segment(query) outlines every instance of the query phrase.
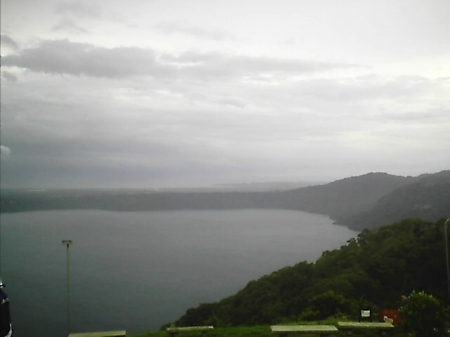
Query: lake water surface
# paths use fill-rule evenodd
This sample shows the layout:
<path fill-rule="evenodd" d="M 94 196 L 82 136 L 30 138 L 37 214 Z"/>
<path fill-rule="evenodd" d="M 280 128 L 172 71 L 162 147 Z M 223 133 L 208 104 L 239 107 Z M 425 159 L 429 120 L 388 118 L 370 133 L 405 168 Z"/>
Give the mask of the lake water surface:
<path fill-rule="evenodd" d="M 52 337 L 67 336 L 67 251 L 61 240 L 68 239 L 74 241 L 70 247 L 71 303 L 71 332 L 80 332 L 125 329 L 129 334 L 159 329 L 163 324 L 176 320 L 189 308 L 205 302 L 213 302 L 234 294 L 252 280 L 287 266 L 303 261 L 314 261 L 326 250 L 338 248 L 358 233 L 341 226 L 334 225 L 328 217 L 304 212 L 277 210 L 181 211 L 155 212 L 116 212 L 91 210 L 33 212 L 1 215 L 1 271 L 11 303 L 16 336 Z"/>

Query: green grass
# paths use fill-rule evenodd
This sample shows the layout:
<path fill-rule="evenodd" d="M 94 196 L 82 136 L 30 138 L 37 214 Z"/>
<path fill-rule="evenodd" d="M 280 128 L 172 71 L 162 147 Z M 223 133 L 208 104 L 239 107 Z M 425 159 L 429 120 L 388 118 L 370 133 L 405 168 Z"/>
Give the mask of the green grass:
<path fill-rule="evenodd" d="M 215 328 L 207 333 L 206 337 L 273 337 L 270 331 L 270 326 L 253 326 L 251 327 L 221 327 Z M 169 337 L 168 333 L 164 331 L 160 331 L 156 332 L 148 332 L 143 334 L 133 335 L 130 337 Z M 184 332 L 177 335 L 180 337 L 202 337 L 201 332 Z"/>
<path fill-rule="evenodd" d="M 253 326 L 251 327 L 221 327 L 215 328 L 207 333 L 206 337 L 273 337 L 270 331 L 270 326 Z M 164 331 L 160 331 L 156 332 L 148 332 L 143 334 L 133 335 L 130 337 L 169 337 L 168 333 Z M 202 337 L 202 332 L 184 332 L 177 335 L 180 337 Z"/>
<path fill-rule="evenodd" d="M 215 328 L 207 333 L 206 337 L 277 337 L 271 333 L 270 326 L 252 326 L 250 327 L 231 327 Z M 168 333 L 164 331 L 160 331 L 156 332 L 149 332 L 141 334 L 133 335 L 130 337 L 170 337 Z M 351 336 L 360 337 L 379 337 L 379 331 L 355 331 Z M 178 335 L 180 337 L 202 337 L 201 332 L 185 332 Z M 394 328 L 393 332 L 389 333 L 389 336 L 394 337 L 405 337 L 406 335 L 397 329 Z M 323 321 L 321 322 L 306 322 L 303 324 L 326 324 L 335 325 L 336 322 L 332 321 Z M 346 332 L 339 331 L 339 332 L 336 336 L 342 337 L 347 336 Z M 290 335 L 295 336 L 312 337 L 318 335 Z M 304 323 L 295 323 L 299 325 Z"/>

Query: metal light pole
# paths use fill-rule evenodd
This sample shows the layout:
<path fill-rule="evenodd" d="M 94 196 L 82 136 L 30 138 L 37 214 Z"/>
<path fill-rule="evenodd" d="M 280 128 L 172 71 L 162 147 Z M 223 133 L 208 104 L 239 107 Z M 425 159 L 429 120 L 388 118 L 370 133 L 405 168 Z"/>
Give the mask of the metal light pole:
<path fill-rule="evenodd" d="M 67 335 L 69 336 L 71 329 L 71 325 L 70 306 L 70 260 L 69 247 L 71 243 L 72 245 L 72 240 L 63 240 L 62 243 L 66 245 L 67 249 Z"/>
<path fill-rule="evenodd" d="M 449 260 L 449 256 L 448 245 L 447 226 L 448 222 L 449 224 L 450 219 L 447 219 L 444 224 L 445 234 L 445 240 L 446 256 L 446 260 L 447 278 L 448 292 L 449 298 L 449 302 L 450 300 L 450 279 Z"/>

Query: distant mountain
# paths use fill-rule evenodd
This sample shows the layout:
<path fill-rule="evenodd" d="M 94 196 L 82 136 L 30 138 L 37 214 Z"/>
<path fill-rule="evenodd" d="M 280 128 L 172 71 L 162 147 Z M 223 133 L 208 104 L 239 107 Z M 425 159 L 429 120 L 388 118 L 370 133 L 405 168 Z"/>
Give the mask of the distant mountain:
<path fill-rule="evenodd" d="M 290 195 L 294 204 L 293 208 L 315 213 L 325 214 L 336 220 L 345 219 L 351 215 L 357 214 L 371 209 L 380 198 L 390 193 L 398 188 L 414 182 L 417 178 L 396 176 L 385 173 L 370 173 L 360 176 L 348 178 L 323 185 L 302 188 L 285 193 Z"/>
<path fill-rule="evenodd" d="M 400 221 L 402 219 L 409 217 L 419 218 L 428 221 L 436 221 L 442 217 L 446 217 L 450 218 L 450 171 L 443 171 L 436 174 L 419 176 L 417 181 L 411 183 L 403 186 L 380 198 L 371 209 L 349 217 L 343 217 L 340 221 L 353 228 L 357 229 L 378 227 L 381 224 L 388 224 Z"/>
<path fill-rule="evenodd" d="M 383 225 L 409 217 L 422 217 L 427 220 L 436 221 L 441 217 L 450 215 L 449 199 L 450 187 L 449 181 L 450 171 L 444 171 L 440 173 L 424 175 L 417 177 L 406 177 L 390 175 L 386 173 L 370 173 L 360 176 L 343 179 L 328 184 L 298 188 L 293 190 L 246 192 L 241 191 L 229 192 L 162 192 L 147 190 L 65 190 L 31 191 L 2 190 L 1 209 L 2 213 L 42 210 L 81 209 L 96 209 L 120 211 L 185 210 L 226 209 L 243 209 L 256 208 L 296 210 L 328 215 L 338 223 L 359 229 Z"/>

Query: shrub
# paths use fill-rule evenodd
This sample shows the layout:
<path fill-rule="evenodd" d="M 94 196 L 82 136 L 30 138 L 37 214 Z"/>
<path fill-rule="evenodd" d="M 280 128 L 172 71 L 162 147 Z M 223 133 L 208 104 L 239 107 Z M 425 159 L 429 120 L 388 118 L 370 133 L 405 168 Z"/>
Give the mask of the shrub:
<path fill-rule="evenodd" d="M 443 304 L 434 297 L 424 292 L 417 292 L 413 291 L 410 295 L 403 300 L 403 304 L 399 310 L 401 317 L 401 325 L 406 332 L 413 332 L 418 336 L 423 337 L 446 336 L 446 328 L 447 316 Z"/>
<path fill-rule="evenodd" d="M 345 298 L 345 297 L 331 290 L 322 294 L 314 296 L 310 301 L 309 306 L 303 313 L 301 316 L 301 319 L 310 320 L 321 320 L 348 312 L 350 304 Z"/>

